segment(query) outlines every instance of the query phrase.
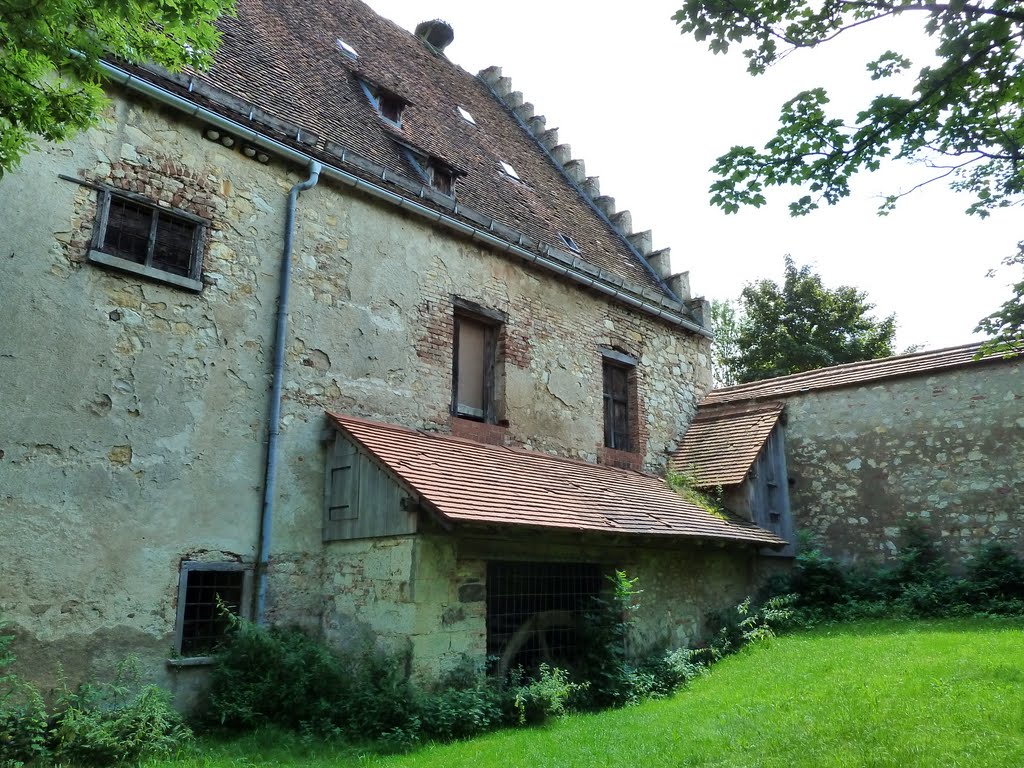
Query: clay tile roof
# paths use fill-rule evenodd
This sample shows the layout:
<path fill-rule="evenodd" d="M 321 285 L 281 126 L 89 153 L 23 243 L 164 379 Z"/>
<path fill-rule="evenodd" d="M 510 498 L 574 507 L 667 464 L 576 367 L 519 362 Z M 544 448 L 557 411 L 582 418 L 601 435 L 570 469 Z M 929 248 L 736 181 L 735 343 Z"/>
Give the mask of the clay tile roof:
<path fill-rule="evenodd" d="M 726 486 L 742 482 L 769 434 L 781 415 L 784 406 L 782 402 L 759 404 L 753 407 L 725 407 L 707 408 L 702 406 L 671 460 L 672 467 L 677 471 L 692 476 L 699 486 L 706 487 L 719 485 Z"/>
<path fill-rule="evenodd" d="M 642 292 L 673 299 L 646 263 L 635 255 L 623 238 L 586 202 L 530 134 L 485 83 L 427 47 L 419 38 L 380 16 L 359 0 L 236 0 L 237 17 L 224 17 L 216 23 L 224 34 L 213 65 L 207 72 L 187 72 L 184 78 L 127 67 L 143 78 L 156 80 L 173 92 L 312 154 L 319 159 L 437 210 L 452 213 L 451 205 L 418 193 L 424 182 L 395 139 L 445 163 L 458 172 L 454 216 L 487 230 L 490 219 L 540 244 L 566 252 L 558 233 L 571 235 L 595 276 L 602 270 Z M 370 103 L 359 80 L 392 93 L 406 103 L 398 129 L 381 118 Z M 511 164 L 522 181 L 515 181 L 500 171 L 501 161 Z M 286 126 L 299 127 L 313 144 L 300 143 Z M 359 54 L 354 59 L 339 50 L 339 39 Z M 475 125 L 460 117 L 459 106 L 473 115 Z M 386 177 L 388 173 L 406 178 L 405 187 Z"/>
<path fill-rule="evenodd" d="M 701 403 L 701 407 L 741 401 L 769 399 L 815 390 L 857 385 L 872 381 L 904 376 L 927 374 L 936 371 L 966 366 L 974 364 L 998 362 L 1005 359 L 996 354 L 975 360 L 980 344 L 970 344 L 960 346 L 829 367 L 803 373 L 784 376 L 712 391 Z"/>
<path fill-rule="evenodd" d="M 330 413 L 331 421 L 447 522 L 474 523 L 728 541 L 773 546 L 785 544 L 776 535 L 740 518 L 721 519 L 682 498 L 659 478 L 639 472 L 586 463 L 523 450 L 478 443 L 435 433 L 422 432 Z"/>

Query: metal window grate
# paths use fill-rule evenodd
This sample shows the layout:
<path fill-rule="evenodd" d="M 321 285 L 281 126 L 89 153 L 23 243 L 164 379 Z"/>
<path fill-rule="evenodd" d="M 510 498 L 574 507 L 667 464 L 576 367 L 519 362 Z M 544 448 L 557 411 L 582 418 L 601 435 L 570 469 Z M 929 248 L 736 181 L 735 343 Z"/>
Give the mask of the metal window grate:
<path fill-rule="evenodd" d="M 186 656 L 203 654 L 213 651 L 226 634 L 230 623 L 222 608 L 235 615 L 240 615 L 245 573 L 239 570 L 205 570 L 193 569 L 187 573 L 182 629 L 181 653 Z"/>
<path fill-rule="evenodd" d="M 153 217 L 153 209 L 145 206 L 139 205 L 120 197 L 113 197 L 110 202 L 106 228 L 104 236 L 103 249 L 113 255 L 141 264 L 146 264 L 149 248 L 149 240 Z"/>
<path fill-rule="evenodd" d="M 592 598 L 601 592 L 604 582 L 602 568 L 594 564 L 566 563 L 523 563 L 493 562 L 488 564 L 487 587 L 487 654 L 498 659 L 495 672 L 502 676 L 520 666 L 529 673 L 535 671 L 541 663 L 557 666 L 570 666 L 577 661 L 581 647 L 581 625 L 584 613 L 591 607 Z"/>

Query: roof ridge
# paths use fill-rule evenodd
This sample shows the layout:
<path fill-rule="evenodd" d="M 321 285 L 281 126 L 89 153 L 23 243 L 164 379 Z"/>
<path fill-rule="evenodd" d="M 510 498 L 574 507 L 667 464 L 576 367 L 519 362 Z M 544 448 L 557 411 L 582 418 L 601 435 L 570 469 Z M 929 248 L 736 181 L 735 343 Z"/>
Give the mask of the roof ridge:
<path fill-rule="evenodd" d="M 587 176 L 584 159 L 572 157 L 571 145 L 559 141 L 558 128 L 547 128 L 546 116 L 535 113 L 535 105 L 526 101 L 522 92 L 513 90 L 511 78 L 504 76 L 501 67 L 493 65 L 480 71 L 477 76 L 485 85 L 495 98 L 504 104 L 570 182 L 580 196 L 624 243 L 668 294 L 688 308 L 704 326 L 710 321 L 710 309 L 704 297 L 692 298 L 688 271 L 671 273 L 671 248 L 653 249 L 653 231 L 633 232 L 631 211 L 617 211 L 615 198 L 601 193 L 599 176 Z"/>

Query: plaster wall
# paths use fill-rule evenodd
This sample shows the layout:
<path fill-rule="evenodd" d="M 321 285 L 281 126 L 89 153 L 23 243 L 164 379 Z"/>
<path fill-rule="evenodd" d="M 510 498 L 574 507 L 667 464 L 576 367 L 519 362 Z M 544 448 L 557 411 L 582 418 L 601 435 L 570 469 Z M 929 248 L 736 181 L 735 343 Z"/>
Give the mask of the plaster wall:
<path fill-rule="evenodd" d="M 44 680 L 61 661 L 72 680 L 106 670 L 130 650 L 159 679 L 172 649 L 179 563 L 186 559 L 254 561 L 258 533 L 277 286 L 286 193 L 306 172 L 273 162 L 265 166 L 201 137 L 200 129 L 153 105 L 115 96 L 104 121 L 70 142 L 33 153 L 0 183 L 0 281 L 5 289 L 0 346 L 0 560 L 17 577 L 0 580 L 0 615 L 16 627 L 23 664 Z M 708 342 L 459 239 L 324 181 L 299 199 L 270 586 L 271 616 L 343 634 L 344 617 L 393 598 L 386 585 L 420 580 L 365 575 L 368 603 L 334 597 L 332 583 L 356 561 L 415 562 L 418 545 L 408 541 L 375 545 L 321 544 L 324 410 L 329 409 L 420 428 L 450 430 L 452 298 L 458 296 L 507 313 L 501 353 L 507 443 L 594 461 L 601 446 L 601 345 L 614 346 L 636 357 L 642 462 L 657 470 L 709 385 Z M 129 190 L 209 219 L 202 293 L 196 294 L 86 262 L 96 210 L 96 191 L 58 174 Z M 423 625 L 414 613 L 388 618 L 396 637 Z M 424 577 L 421 596 L 438 586 Z"/>
<path fill-rule="evenodd" d="M 805 529 L 826 552 L 846 562 L 889 560 L 898 554 L 901 529 L 909 523 L 923 524 L 954 564 L 960 564 L 986 542 L 1002 541 L 1024 554 L 1024 405 L 1024 360 L 983 363 L 928 375 L 888 380 L 871 385 L 810 392 L 788 398 L 786 435 L 792 505 L 797 530 Z"/>

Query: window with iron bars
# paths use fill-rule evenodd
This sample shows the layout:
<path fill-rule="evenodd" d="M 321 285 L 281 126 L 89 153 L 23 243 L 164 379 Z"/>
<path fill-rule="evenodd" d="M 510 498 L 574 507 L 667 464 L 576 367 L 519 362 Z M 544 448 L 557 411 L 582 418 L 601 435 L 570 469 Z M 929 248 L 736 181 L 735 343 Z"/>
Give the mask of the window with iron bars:
<path fill-rule="evenodd" d="M 518 667 L 534 673 L 542 662 L 551 666 L 570 667 L 581 657 L 584 614 L 592 608 L 593 598 L 600 594 L 605 584 L 605 570 L 597 564 L 575 563 L 490 562 L 487 573 L 487 654 L 497 660 L 493 672 L 502 677 Z"/>
<path fill-rule="evenodd" d="M 184 562 L 181 567 L 178 598 L 176 630 L 176 646 L 179 653 L 186 657 L 206 656 L 214 653 L 225 637 L 231 625 L 231 616 L 248 617 L 251 597 L 252 569 L 241 563 Z"/>
<path fill-rule="evenodd" d="M 203 238 L 206 221 L 185 212 L 161 208 L 138 195 L 119 192 L 104 188 L 99 193 L 96 225 L 89 257 L 90 261 L 197 291 L 202 290 L 201 275 Z"/>

